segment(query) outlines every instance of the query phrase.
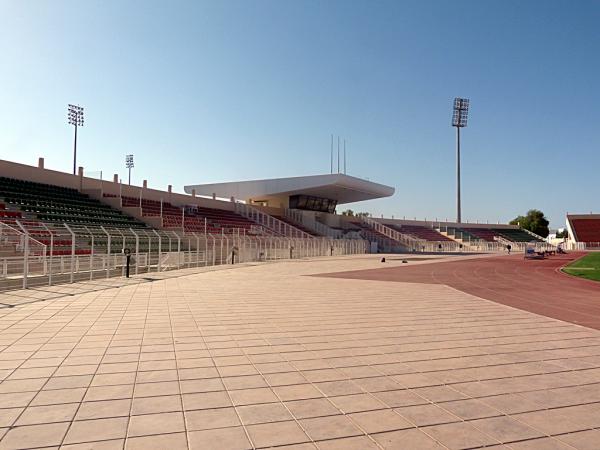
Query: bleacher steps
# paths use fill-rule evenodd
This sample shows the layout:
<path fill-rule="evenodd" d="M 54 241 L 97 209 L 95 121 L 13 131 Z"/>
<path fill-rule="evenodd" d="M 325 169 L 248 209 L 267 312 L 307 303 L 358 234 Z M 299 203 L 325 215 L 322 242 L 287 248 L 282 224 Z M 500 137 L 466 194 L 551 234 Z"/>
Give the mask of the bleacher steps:
<path fill-rule="evenodd" d="M 449 233 L 436 228 L 436 231 L 442 235 L 462 245 L 466 249 L 478 250 L 478 245 L 475 245 L 471 244 L 471 241 L 456 237 L 455 235 L 450 235 Z"/>
<path fill-rule="evenodd" d="M 244 217 L 276 233 L 276 234 L 291 238 L 303 238 L 312 239 L 315 237 L 308 233 L 276 218 L 246 203 L 235 203 L 235 213 Z"/>
<path fill-rule="evenodd" d="M 302 211 L 285 208 L 285 216 L 293 222 L 297 223 L 305 228 L 318 235 L 336 239 L 343 237 L 343 232 L 340 230 L 336 230 L 317 220 L 316 217 L 303 214 Z"/>
<path fill-rule="evenodd" d="M 407 250 L 414 248 L 421 248 L 421 241 L 403 234 L 372 219 L 367 217 L 361 217 L 361 222 L 371 228 L 395 242 Z"/>

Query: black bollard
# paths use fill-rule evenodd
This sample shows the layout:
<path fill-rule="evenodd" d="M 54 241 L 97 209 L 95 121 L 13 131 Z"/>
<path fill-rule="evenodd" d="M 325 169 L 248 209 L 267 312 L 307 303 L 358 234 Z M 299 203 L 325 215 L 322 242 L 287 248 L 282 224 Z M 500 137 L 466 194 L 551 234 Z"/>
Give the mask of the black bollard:
<path fill-rule="evenodd" d="M 129 248 L 125 248 L 124 247 L 123 252 L 126 256 L 126 278 L 129 278 L 130 272 L 130 265 L 131 251 Z"/>

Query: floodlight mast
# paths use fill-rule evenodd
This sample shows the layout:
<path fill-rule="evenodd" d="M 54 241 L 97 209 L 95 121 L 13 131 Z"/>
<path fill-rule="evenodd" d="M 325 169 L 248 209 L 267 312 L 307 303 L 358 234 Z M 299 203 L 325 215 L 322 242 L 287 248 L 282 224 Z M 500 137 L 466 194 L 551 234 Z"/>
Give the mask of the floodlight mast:
<path fill-rule="evenodd" d="M 452 126 L 456 127 L 457 133 L 456 145 L 457 181 L 457 214 L 456 222 L 461 224 L 461 176 L 460 169 L 461 171 L 460 162 L 460 128 L 467 126 L 467 122 L 469 106 L 469 99 L 456 97 L 454 100 L 452 122 Z"/>
<path fill-rule="evenodd" d="M 130 155 L 126 155 L 126 168 L 128 169 L 129 173 L 128 180 L 128 184 L 131 185 L 131 169 L 134 167 L 133 154 L 128 154 Z"/>
<path fill-rule="evenodd" d="M 77 105 L 68 104 L 68 118 L 69 124 L 74 126 L 74 141 L 73 164 L 73 175 L 77 174 L 76 173 L 77 145 L 77 128 L 84 125 L 84 108 Z"/>

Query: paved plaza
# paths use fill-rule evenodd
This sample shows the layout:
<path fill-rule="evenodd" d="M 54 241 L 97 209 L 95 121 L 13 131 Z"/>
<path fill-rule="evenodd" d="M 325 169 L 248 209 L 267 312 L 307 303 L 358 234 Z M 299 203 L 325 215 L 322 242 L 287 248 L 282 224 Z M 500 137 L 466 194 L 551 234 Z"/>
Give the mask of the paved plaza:
<path fill-rule="evenodd" d="M 381 268 L 377 254 L 216 268 L 196 273 L 173 273 L 0 294 L 0 449 L 193 449 L 238 450 L 273 447 L 290 450 L 449 449 L 600 450 L 600 331 L 495 303 L 442 284 L 324 277 L 309 275 Z M 412 259 L 404 266 L 398 257 L 390 256 L 384 267 L 410 267 L 420 264 L 449 265 L 437 259 L 422 262 Z"/>

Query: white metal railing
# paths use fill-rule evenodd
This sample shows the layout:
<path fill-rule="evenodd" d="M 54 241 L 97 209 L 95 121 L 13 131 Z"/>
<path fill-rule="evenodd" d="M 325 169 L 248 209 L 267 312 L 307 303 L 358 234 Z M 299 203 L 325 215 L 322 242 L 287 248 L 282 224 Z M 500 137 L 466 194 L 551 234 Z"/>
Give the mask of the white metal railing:
<path fill-rule="evenodd" d="M 124 275 L 126 266 L 125 249 L 130 250 L 130 275 L 215 265 L 296 258 L 368 253 L 368 242 L 360 239 L 292 238 L 268 235 L 220 234 L 206 234 L 147 229 L 133 229 L 80 226 L 46 226 L 36 229 L 34 233 L 43 233 L 43 240 L 50 242 L 47 246 L 8 226 L 0 223 L 0 290 L 5 290 L 100 279 Z"/>
<path fill-rule="evenodd" d="M 343 238 L 343 232 L 332 228 L 316 220 L 316 218 L 312 215 L 305 215 L 300 211 L 293 209 L 285 208 L 285 215 L 293 221 L 313 231 L 319 235 L 335 239 Z"/>
<path fill-rule="evenodd" d="M 516 244 L 515 242 L 508 240 L 510 239 L 505 238 L 502 236 L 496 235 L 498 236 L 494 236 L 494 240 L 499 243 L 505 246 L 508 245 Z"/>
<path fill-rule="evenodd" d="M 235 205 L 235 212 L 261 225 L 282 236 L 290 238 L 304 238 L 308 239 L 313 238 L 313 236 L 287 223 L 261 211 L 247 204 L 236 202 Z"/>
<path fill-rule="evenodd" d="M 443 226 L 439 225 L 436 229 L 440 232 L 445 233 L 450 237 L 454 239 L 473 251 L 500 252 L 507 250 L 507 246 L 510 245 L 512 250 L 517 251 L 525 250 L 527 246 L 528 242 L 516 242 L 500 235 L 496 235 L 493 242 L 482 239 L 472 237 L 468 230 L 458 230 L 454 227 Z M 556 246 L 545 241 L 541 236 L 523 229 L 541 242 L 536 242 L 536 251 L 549 251 L 556 250 Z"/>
<path fill-rule="evenodd" d="M 27 229 L 22 226 L 18 219 L 16 223 L 21 230 L 12 227 L 4 223 L 0 222 L 0 232 L 1 254 L 4 254 L 6 261 L 2 261 L 0 266 L 2 271 L 3 276 L 17 276 L 21 282 L 19 287 L 27 288 L 30 277 L 46 271 L 46 265 L 45 258 L 47 254 L 47 246 L 29 235 Z M 42 258 L 42 264 L 33 264 L 36 258 Z M 14 263 L 15 259 L 21 262 Z"/>
<path fill-rule="evenodd" d="M 600 250 L 600 242 L 577 242 L 569 241 L 567 245 L 563 244 L 563 248 L 565 248 L 569 250 L 579 250 L 583 251 L 588 250 Z"/>
<path fill-rule="evenodd" d="M 505 246 L 495 241 L 488 241 L 484 239 L 478 238 L 465 230 L 458 229 L 455 227 L 450 227 L 439 224 L 435 229 L 441 233 L 444 234 L 459 243 L 463 245 L 462 249 L 469 252 L 500 252 L 506 250 Z"/>
<path fill-rule="evenodd" d="M 420 240 L 399 232 L 396 230 L 383 224 L 368 217 L 361 217 L 361 221 L 365 224 L 379 233 L 401 244 L 409 249 L 421 249 L 425 245 L 427 241 Z"/>
<path fill-rule="evenodd" d="M 507 245 L 511 245 L 511 250 L 518 251 L 524 251 L 528 243 L 515 242 L 499 237 L 493 242 L 478 239 L 476 240 L 468 239 L 461 242 L 455 241 L 428 241 L 411 237 L 368 217 L 365 217 L 361 220 L 379 233 L 402 244 L 408 250 L 414 252 L 502 252 L 507 251 Z M 540 251 L 555 250 L 555 246 L 542 242 L 536 242 L 536 251 Z"/>
<path fill-rule="evenodd" d="M 335 239 L 342 238 L 344 234 L 342 230 L 334 229 L 316 220 L 315 218 L 312 225 L 313 230 L 320 235 Z M 307 228 L 311 228 L 310 224 Z"/>
<path fill-rule="evenodd" d="M 491 248 L 490 244 L 496 244 L 479 238 L 475 238 L 469 233 L 461 230 L 457 230 L 456 228 L 439 225 L 435 229 L 440 233 L 448 237 L 465 246 L 469 249 L 476 251 L 481 251 L 482 248 Z M 494 251 L 493 249 L 488 251 Z"/>
<path fill-rule="evenodd" d="M 273 236 L 276 234 L 272 231 L 260 225 L 251 225 L 250 230 L 250 232 L 256 235 Z M 242 234 L 245 234 L 246 229 L 244 229 Z M 239 233 L 239 228 L 238 230 L 238 235 Z"/>
<path fill-rule="evenodd" d="M 520 228 L 520 230 L 524 231 L 532 236 L 537 239 L 544 242 L 547 242 L 546 239 L 539 235 L 531 231 L 524 228 Z"/>
<path fill-rule="evenodd" d="M 544 241 L 540 242 L 515 242 L 500 236 L 495 237 L 495 238 L 501 249 L 506 249 L 510 244 L 511 250 L 516 251 L 525 251 L 529 245 L 534 245 L 536 251 L 552 251 L 556 250 L 556 246 L 553 245 Z"/>
<path fill-rule="evenodd" d="M 285 208 L 285 215 L 294 221 L 300 223 L 304 224 L 304 214 L 300 211 L 295 209 Z"/>

